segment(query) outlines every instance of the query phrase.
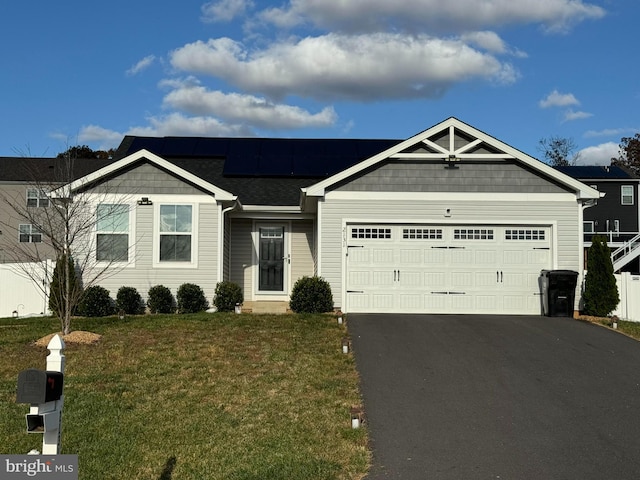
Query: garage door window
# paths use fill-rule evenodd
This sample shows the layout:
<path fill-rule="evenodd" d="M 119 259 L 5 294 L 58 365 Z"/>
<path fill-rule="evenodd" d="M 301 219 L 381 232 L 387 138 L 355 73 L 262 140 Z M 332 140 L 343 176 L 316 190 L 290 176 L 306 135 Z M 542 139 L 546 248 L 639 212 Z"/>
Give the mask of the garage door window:
<path fill-rule="evenodd" d="M 494 229 L 454 229 L 454 240 L 494 240 Z"/>
<path fill-rule="evenodd" d="M 546 240 L 545 234 L 545 230 L 531 229 L 506 229 L 505 232 L 505 240 L 537 241 L 536 240 L 542 241 Z"/>
<path fill-rule="evenodd" d="M 351 229 L 351 238 L 358 239 L 391 239 L 391 228 L 384 228 L 358 227 Z"/>
<path fill-rule="evenodd" d="M 414 239 L 437 240 L 441 240 L 443 237 L 443 233 L 442 229 L 424 228 L 403 228 L 403 239 Z"/>

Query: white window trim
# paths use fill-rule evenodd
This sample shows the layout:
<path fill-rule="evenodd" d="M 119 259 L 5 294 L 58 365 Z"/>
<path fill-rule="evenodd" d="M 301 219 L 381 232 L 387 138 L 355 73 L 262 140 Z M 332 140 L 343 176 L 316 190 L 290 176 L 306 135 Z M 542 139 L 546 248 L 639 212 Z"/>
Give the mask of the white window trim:
<path fill-rule="evenodd" d="M 594 221 L 583 221 L 583 233 L 588 234 L 596 233 L 595 232 L 595 225 Z M 587 230 L 586 226 L 588 225 L 590 226 L 590 230 Z"/>
<path fill-rule="evenodd" d="M 97 221 L 94 225 L 91 241 L 93 245 L 91 255 L 96 266 L 102 268 L 110 266 L 121 268 L 131 268 L 135 267 L 135 245 L 136 231 L 135 227 L 136 223 L 136 205 L 128 201 L 123 201 L 123 199 L 110 196 L 100 198 L 101 201 L 93 203 L 94 214 L 100 204 L 120 205 L 124 205 L 128 206 L 129 217 L 128 244 L 128 261 L 98 261 L 96 256 L 97 252 L 97 237 L 98 233 L 97 226 Z"/>
<path fill-rule="evenodd" d="M 26 204 L 28 208 L 47 208 L 50 204 L 50 200 L 48 196 L 44 190 L 31 187 L 33 188 L 27 188 L 25 196 Z M 36 199 L 36 205 L 29 206 L 29 199 Z M 35 191 L 38 195 L 36 197 L 28 195 L 31 191 Z M 41 205 L 41 202 L 46 200 L 47 204 L 45 205 Z"/>
<path fill-rule="evenodd" d="M 621 205 L 633 205 L 635 204 L 634 197 L 634 189 L 633 185 L 622 185 L 621 188 Z M 625 194 L 625 189 L 630 189 L 632 193 L 628 194 Z M 631 202 L 625 202 L 625 198 L 629 198 Z"/>
<path fill-rule="evenodd" d="M 153 219 L 153 234 L 152 251 L 153 259 L 152 264 L 153 268 L 162 269 L 198 269 L 198 235 L 199 213 L 199 204 L 195 202 L 166 199 L 162 199 L 162 201 L 154 201 L 153 208 L 154 208 Z M 160 205 L 180 205 L 192 207 L 191 255 L 191 262 L 161 262 L 159 258 L 160 256 Z"/>
<path fill-rule="evenodd" d="M 21 243 L 35 243 L 35 244 L 44 242 L 43 241 L 43 236 L 44 236 L 40 230 L 35 225 L 31 224 L 19 224 L 18 229 L 18 242 Z M 21 242 L 20 240 L 20 236 L 24 234 L 21 233 L 21 227 L 23 227 L 24 226 L 28 226 L 30 227 L 30 231 L 28 235 L 29 237 L 29 241 L 27 242 Z M 39 242 L 35 242 L 32 240 L 33 236 L 34 235 L 40 235 L 40 240 Z"/>

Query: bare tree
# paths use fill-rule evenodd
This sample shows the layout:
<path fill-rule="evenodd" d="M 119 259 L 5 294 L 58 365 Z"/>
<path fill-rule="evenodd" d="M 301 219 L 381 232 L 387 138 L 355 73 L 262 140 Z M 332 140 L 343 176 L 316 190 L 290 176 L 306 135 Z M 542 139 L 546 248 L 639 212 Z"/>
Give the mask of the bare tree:
<path fill-rule="evenodd" d="M 577 146 L 573 139 L 556 136 L 550 136 L 552 137 L 539 139 L 538 149 L 542 152 L 547 163 L 553 166 L 567 166 L 576 165 L 581 153 L 572 153 L 576 150 Z"/>
<path fill-rule="evenodd" d="M 636 133 L 633 137 L 622 137 L 619 146 L 619 154 L 618 158 L 611 158 L 611 164 L 629 169 L 634 175 L 639 176 L 640 174 L 640 133 Z"/>
<path fill-rule="evenodd" d="M 68 156 L 54 160 L 53 172 L 43 171 L 37 159 L 24 159 L 24 164 L 28 169 L 27 196 L 26 201 L 23 193 L 14 190 L 14 194 L 0 193 L 0 198 L 13 214 L 13 218 L 0 218 L 0 224 L 16 235 L 3 235 L 3 247 L 18 269 L 46 294 L 51 283 L 53 270 L 44 266 L 52 260 L 64 270 L 59 277 L 60 287 L 54 294 L 60 296 L 54 302 L 58 307 L 54 313 L 58 316 L 64 335 L 70 332 L 72 315 L 81 300 L 82 288 L 76 288 L 77 279 L 81 280 L 83 289 L 95 284 L 100 280 L 118 272 L 130 254 L 130 243 L 128 228 L 128 213 L 130 207 L 127 196 L 110 194 L 107 188 L 91 185 L 76 185 L 72 191 L 70 185 L 75 178 L 74 166 L 77 159 Z M 99 236 L 96 229 L 99 224 L 106 233 Z M 23 223 L 16 229 L 16 219 Z M 127 237 L 125 242 L 121 241 L 123 236 Z"/>

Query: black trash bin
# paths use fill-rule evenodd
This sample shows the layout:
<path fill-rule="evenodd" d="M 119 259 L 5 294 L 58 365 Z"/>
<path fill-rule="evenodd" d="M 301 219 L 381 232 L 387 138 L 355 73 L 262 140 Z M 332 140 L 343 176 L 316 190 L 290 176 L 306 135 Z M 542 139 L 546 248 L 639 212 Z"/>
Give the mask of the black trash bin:
<path fill-rule="evenodd" d="M 545 316 L 554 317 L 572 317 L 574 309 L 578 272 L 567 270 L 541 270 L 541 286 L 543 301 L 543 310 Z"/>

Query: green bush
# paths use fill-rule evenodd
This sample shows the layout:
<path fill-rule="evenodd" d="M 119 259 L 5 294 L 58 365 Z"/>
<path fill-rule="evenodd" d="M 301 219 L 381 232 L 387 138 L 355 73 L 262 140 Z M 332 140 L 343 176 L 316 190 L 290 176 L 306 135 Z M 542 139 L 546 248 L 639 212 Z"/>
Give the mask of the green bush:
<path fill-rule="evenodd" d="M 123 286 L 118 289 L 116 300 L 116 307 L 119 311 L 121 310 L 128 314 L 134 315 L 144 313 L 144 304 L 141 297 L 136 288 Z"/>
<path fill-rule="evenodd" d="M 218 311 L 234 311 L 236 304 L 242 304 L 244 300 L 242 289 L 238 284 L 228 281 L 223 281 L 216 285 L 214 301 L 214 305 Z"/>
<path fill-rule="evenodd" d="M 178 288 L 177 295 L 177 301 L 178 311 L 181 313 L 196 313 L 208 309 L 208 303 L 201 287 L 191 283 L 185 283 Z"/>
<path fill-rule="evenodd" d="M 78 301 L 82 294 L 81 286 L 75 268 L 74 260 L 70 257 L 62 256 L 57 259 L 50 285 L 49 300 L 48 305 L 53 314 L 61 318 L 65 318 L 65 300 L 66 292 L 64 287 L 65 283 L 65 263 L 67 263 L 69 270 L 69 302 L 71 309 L 70 315 L 75 315 Z"/>
<path fill-rule="evenodd" d="M 584 312 L 588 315 L 603 317 L 608 316 L 617 306 L 620 300 L 616 282 L 613 272 L 610 250 L 606 242 L 606 238 L 602 236 L 594 236 L 592 240 L 592 244 L 588 251 L 587 264 L 587 273 L 585 279 L 585 285 L 583 294 L 584 308 Z"/>
<path fill-rule="evenodd" d="M 333 300 L 330 286 L 327 281 L 320 277 L 307 277 L 305 276 L 297 280 L 293 288 L 290 300 L 290 307 L 294 312 L 301 313 L 321 313 L 333 310 Z"/>
<path fill-rule="evenodd" d="M 151 313 L 175 313 L 176 308 L 175 304 L 175 300 L 169 288 L 162 285 L 157 285 L 150 288 L 148 295 L 147 305 L 149 308 Z"/>
<path fill-rule="evenodd" d="M 94 285 L 87 288 L 84 292 L 78 307 L 78 313 L 83 316 L 90 317 L 98 317 L 112 315 L 115 311 L 115 305 L 110 296 L 110 292 L 106 289 L 98 285 Z"/>

